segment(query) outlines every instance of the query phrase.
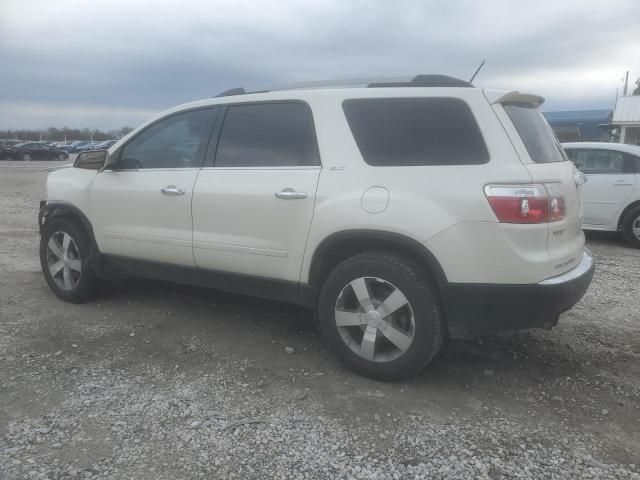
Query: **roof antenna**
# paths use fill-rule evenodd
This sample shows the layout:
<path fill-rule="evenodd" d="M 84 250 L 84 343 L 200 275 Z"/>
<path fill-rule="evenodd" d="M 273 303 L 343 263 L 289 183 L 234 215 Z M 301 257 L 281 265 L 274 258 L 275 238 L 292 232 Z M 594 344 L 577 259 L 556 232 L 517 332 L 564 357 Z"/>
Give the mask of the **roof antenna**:
<path fill-rule="evenodd" d="M 472 83 L 475 78 L 484 65 L 486 61 L 487 60 L 482 60 L 481 64 L 479 66 L 474 73 L 469 81 L 469 83 Z"/>

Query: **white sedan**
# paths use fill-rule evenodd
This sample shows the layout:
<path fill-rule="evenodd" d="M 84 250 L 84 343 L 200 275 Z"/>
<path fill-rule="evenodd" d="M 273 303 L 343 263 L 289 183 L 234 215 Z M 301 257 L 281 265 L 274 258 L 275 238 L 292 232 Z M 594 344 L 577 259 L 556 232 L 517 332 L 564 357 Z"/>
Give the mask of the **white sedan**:
<path fill-rule="evenodd" d="M 640 248 L 640 146 L 600 142 L 562 143 L 562 145 L 568 156 L 587 177 L 587 183 L 581 186 L 581 195 L 584 207 L 583 228 L 587 230 L 621 231 L 628 242 L 636 248 Z"/>

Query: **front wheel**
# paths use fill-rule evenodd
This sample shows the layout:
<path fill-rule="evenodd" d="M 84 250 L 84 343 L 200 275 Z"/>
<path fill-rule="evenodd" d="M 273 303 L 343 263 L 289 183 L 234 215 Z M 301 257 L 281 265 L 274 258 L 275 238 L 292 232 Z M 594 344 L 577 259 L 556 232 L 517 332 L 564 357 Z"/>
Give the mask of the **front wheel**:
<path fill-rule="evenodd" d="M 31 161 L 31 155 L 27 153 L 26 153 L 22 155 L 22 160 L 25 161 Z"/>
<path fill-rule="evenodd" d="M 640 206 L 636 206 L 626 213 L 622 225 L 622 232 L 625 239 L 628 243 L 636 248 L 640 248 Z"/>
<path fill-rule="evenodd" d="M 387 252 L 367 252 L 346 260 L 332 271 L 323 285 L 319 301 L 319 315 L 321 327 L 324 336 L 344 362 L 354 370 L 366 376 L 382 380 L 391 380 L 414 373 L 422 368 L 436 355 L 443 341 L 443 318 L 435 290 L 424 271 L 406 258 Z"/>
<path fill-rule="evenodd" d="M 87 235 L 74 223 L 66 219 L 61 218 L 52 220 L 45 225 L 42 232 L 40 246 L 40 263 L 46 280 L 50 288 L 59 298 L 72 303 L 84 303 L 97 292 L 99 281 L 94 271 L 89 267 L 88 262 L 90 251 L 90 244 Z"/>

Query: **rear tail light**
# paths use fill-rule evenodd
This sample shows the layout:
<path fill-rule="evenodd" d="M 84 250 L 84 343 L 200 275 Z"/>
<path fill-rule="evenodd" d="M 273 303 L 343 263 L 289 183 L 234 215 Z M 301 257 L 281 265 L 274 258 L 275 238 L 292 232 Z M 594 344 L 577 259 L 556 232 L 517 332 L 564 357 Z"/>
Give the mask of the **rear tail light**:
<path fill-rule="evenodd" d="M 526 185 L 486 185 L 484 191 L 489 203 L 498 219 L 501 223 L 534 224 L 558 221 L 564 219 L 566 214 L 565 201 L 564 197 L 558 193 L 552 184 L 530 184 Z"/>

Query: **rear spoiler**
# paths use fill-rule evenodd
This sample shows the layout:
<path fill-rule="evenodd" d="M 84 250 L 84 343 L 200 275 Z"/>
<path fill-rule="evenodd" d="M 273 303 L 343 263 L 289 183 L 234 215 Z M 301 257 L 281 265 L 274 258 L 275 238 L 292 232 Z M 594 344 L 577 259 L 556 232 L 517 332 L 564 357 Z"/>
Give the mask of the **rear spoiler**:
<path fill-rule="evenodd" d="M 511 91 L 484 89 L 484 95 L 491 104 L 516 104 L 534 107 L 540 107 L 545 101 L 544 97 L 536 95 L 524 93 L 517 91 Z"/>

